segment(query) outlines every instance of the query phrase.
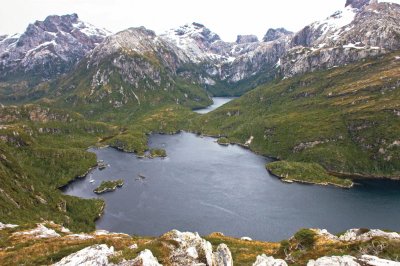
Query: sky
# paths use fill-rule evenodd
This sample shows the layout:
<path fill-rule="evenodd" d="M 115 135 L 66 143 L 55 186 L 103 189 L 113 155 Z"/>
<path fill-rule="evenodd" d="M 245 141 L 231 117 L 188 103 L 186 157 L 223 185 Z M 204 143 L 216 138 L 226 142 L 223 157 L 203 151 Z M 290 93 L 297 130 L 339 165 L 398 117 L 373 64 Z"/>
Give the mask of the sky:
<path fill-rule="evenodd" d="M 49 15 L 60 15 L 77 13 L 81 20 L 111 31 L 116 32 L 132 27 L 144 26 L 159 33 L 192 22 L 197 22 L 203 24 L 218 34 L 224 41 L 235 41 L 238 34 L 254 34 L 261 38 L 269 28 L 284 27 L 292 31 L 297 31 L 314 21 L 325 18 L 344 6 L 346 0 L 303 0 L 299 1 L 293 0 L 247 0 L 243 1 L 225 0 L 105 0 L 1 0 L 0 19 L 0 35 L 6 34 L 21 33 L 25 30 L 28 24 L 38 20 L 43 20 Z M 400 4 L 400 0 L 392 0 L 395 2 Z"/>

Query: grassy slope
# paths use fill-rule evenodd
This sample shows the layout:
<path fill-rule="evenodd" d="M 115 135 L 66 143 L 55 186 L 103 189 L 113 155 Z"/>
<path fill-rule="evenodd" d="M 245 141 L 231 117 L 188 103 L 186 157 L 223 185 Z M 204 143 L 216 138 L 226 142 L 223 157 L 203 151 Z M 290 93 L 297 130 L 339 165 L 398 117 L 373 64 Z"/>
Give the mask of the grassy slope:
<path fill-rule="evenodd" d="M 394 53 L 383 57 L 367 60 L 345 67 L 312 73 L 259 87 L 240 98 L 213 112 L 203 116 L 188 128 L 211 135 L 226 135 L 231 142 L 245 143 L 251 136 L 255 136 L 250 147 L 257 152 L 291 162 L 310 162 L 319 164 L 329 171 L 344 173 L 391 177 L 396 178 L 400 177 L 400 147 L 398 142 L 400 129 L 400 60 L 396 59 L 400 53 Z"/>
<path fill-rule="evenodd" d="M 80 116 L 63 111 L 55 111 L 31 105 L 17 108 L 2 108 L 0 112 L 3 119 L 0 131 L 0 175 L 1 179 L 0 190 L 0 217 L 2 221 L 15 223 L 40 221 L 42 219 L 50 219 L 69 226 L 75 230 L 82 231 L 93 230 L 94 222 L 103 207 L 103 202 L 96 200 L 85 200 L 63 195 L 58 189 L 76 177 L 84 174 L 88 169 L 96 164 L 96 159 L 94 155 L 85 151 L 89 145 L 95 144 L 100 135 L 109 134 L 114 131 L 111 127 L 104 124 L 84 121 Z"/>

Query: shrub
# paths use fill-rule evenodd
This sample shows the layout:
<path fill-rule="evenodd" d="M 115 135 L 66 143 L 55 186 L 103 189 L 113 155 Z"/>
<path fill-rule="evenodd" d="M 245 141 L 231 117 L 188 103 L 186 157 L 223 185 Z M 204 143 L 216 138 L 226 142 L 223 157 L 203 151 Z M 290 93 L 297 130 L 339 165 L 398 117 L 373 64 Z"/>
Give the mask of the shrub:
<path fill-rule="evenodd" d="M 315 243 L 315 237 L 316 233 L 313 231 L 309 229 L 300 229 L 294 236 L 294 237 L 298 243 L 298 244 L 301 248 L 308 249 L 313 247 Z"/>

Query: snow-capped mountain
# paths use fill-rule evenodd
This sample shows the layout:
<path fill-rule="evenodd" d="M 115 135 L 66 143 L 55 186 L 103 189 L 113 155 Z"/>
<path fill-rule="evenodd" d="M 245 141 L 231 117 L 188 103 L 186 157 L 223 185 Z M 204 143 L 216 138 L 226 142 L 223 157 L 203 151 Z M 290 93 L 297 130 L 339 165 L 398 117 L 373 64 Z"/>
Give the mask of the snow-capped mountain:
<path fill-rule="evenodd" d="M 324 20 L 315 22 L 307 26 L 294 35 L 291 44 L 291 48 L 282 59 L 282 69 L 285 76 L 291 76 L 319 69 L 323 69 L 338 66 L 357 61 L 363 58 L 377 55 L 400 49 L 400 9 L 400 5 L 392 3 L 379 3 L 375 0 L 348 0 L 345 7 Z"/>
<path fill-rule="evenodd" d="M 80 20 L 76 14 L 71 15 L 57 16 L 49 16 L 43 21 L 38 21 L 29 25 L 23 34 L 17 34 L 10 36 L 4 36 L 0 38 L 0 79 L 4 80 L 17 79 L 24 79 L 25 76 L 34 75 L 34 78 L 39 81 L 55 77 L 66 72 L 104 39 L 110 32 L 97 28 L 90 24 Z"/>
<path fill-rule="evenodd" d="M 176 53 L 189 59 L 189 63 L 197 65 L 203 69 L 202 74 L 198 77 L 198 81 L 204 86 L 208 88 L 215 86 L 223 87 L 227 88 L 241 81 L 249 79 L 257 79 L 260 74 L 267 75 L 272 74 L 264 72 L 269 68 L 272 72 L 276 72 L 275 66 L 279 60 L 279 58 L 286 49 L 290 41 L 290 32 L 280 28 L 280 34 L 266 41 L 259 41 L 256 35 L 238 35 L 236 42 L 224 42 L 218 35 L 203 25 L 195 22 L 168 31 L 159 37 L 173 44 L 179 49 Z M 244 91 L 248 89 L 247 87 L 242 85 Z M 258 83 L 250 83 L 254 87 Z M 228 91 L 224 89 L 224 94 Z"/>
<path fill-rule="evenodd" d="M 130 28 L 107 37 L 85 57 L 75 69 L 60 80 L 55 87 L 52 97 L 62 96 L 60 104 L 88 107 L 92 104 L 100 104 L 106 108 L 123 108 L 127 106 L 131 108 L 139 108 L 150 104 L 155 105 L 178 103 L 194 107 L 203 106 L 210 102 L 207 94 L 192 78 L 178 75 L 177 70 L 185 64 L 190 61 L 183 52 L 173 44 L 156 35 L 153 31 L 140 26 L 139 28 Z M 175 53 L 179 50 L 180 54 Z"/>

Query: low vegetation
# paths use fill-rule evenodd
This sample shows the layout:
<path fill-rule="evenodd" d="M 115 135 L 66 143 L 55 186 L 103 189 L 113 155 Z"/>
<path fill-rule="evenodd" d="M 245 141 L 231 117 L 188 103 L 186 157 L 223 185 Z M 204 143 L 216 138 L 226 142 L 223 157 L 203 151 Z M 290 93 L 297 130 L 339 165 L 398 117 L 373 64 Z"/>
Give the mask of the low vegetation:
<path fill-rule="evenodd" d="M 116 187 L 121 187 L 124 185 L 124 181 L 121 179 L 116 180 L 102 181 L 102 182 L 99 187 L 95 188 L 93 192 L 97 194 L 101 194 L 103 193 L 115 191 L 118 188 Z"/>
<path fill-rule="evenodd" d="M 162 158 L 167 157 L 167 154 L 165 150 L 163 149 L 151 149 L 150 152 L 150 157 L 153 158 L 161 157 Z"/>
<path fill-rule="evenodd" d="M 337 177 L 332 175 L 329 175 L 321 165 L 314 163 L 293 162 L 283 161 L 277 161 L 275 162 L 269 163 L 265 166 L 271 173 L 279 177 L 286 182 L 296 182 L 316 184 L 325 185 L 332 185 L 347 188 L 353 187 L 353 183 L 351 180 Z"/>

